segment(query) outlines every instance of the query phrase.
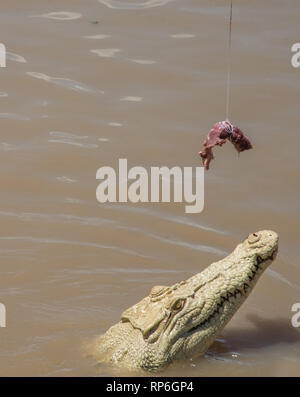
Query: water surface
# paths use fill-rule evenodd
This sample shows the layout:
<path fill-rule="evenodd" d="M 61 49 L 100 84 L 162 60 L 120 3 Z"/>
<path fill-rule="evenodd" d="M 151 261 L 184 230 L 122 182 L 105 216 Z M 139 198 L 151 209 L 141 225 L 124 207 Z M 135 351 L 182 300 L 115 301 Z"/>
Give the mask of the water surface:
<path fill-rule="evenodd" d="M 168 375 L 212 376 L 299 375 L 300 361 L 300 332 L 291 326 L 291 305 L 300 300 L 299 221 L 299 127 L 300 70 L 291 67 L 291 45 L 299 40 L 298 2 L 292 0 L 267 2 L 253 1 L 235 2 L 232 50 L 232 79 L 230 119 L 244 130 L 254 144 L 254 150 L 237 155 L 231 144 L 215 150 L 216 157 L 205 177 L 205 209 L 201 214 L 185 215 L 183 204 L 97 204 L 95 171 L 102 165 L 117 167 L 119 158 L 127 158 L 130 166 L 200 166 L 198 152 L 211 125 L 225 118 L 225 99 L 228 1 L 168 0 L 85 0 L 25 1 L 12 0 L 1 6 L 1 39 L 8 51 L 7 67 L 1 69 L 0 118 L 1 185 L 0 206 L 1 231 L 0 236 L 0 301 L 7 306 L 7 328 L 0 328 L 0 375 L 88 376 L 116 374 L 97 364 L 85 353 L 84 344 L 119 320 L 122 311 L 144 297 L 153 285 L 171 285 L 202 270 L 213 261 L 219 260 L 251 232 L 263 229 L 274 229 L 280 235 L 280 248 L 277 260 L 261 279 L 254 291 L 205 356 L 182 362 L 167 370 Z"/>

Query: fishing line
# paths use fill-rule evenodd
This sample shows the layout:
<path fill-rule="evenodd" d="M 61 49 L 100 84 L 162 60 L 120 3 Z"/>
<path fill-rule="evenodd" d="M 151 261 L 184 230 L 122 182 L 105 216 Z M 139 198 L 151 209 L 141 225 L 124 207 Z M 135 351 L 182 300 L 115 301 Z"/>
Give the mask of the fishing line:
<path fill-rule="evenodd" d="M 230 98 L 230 94 L 231 74 L 231 49 L 232 29 L 232 0 L 230 2 L 230 9 L 229 28 L 228 47 L 228 51 L 227 70 L 227 77 L 226 96 L 226 120 L 229 121 L 229 114 Z"/>

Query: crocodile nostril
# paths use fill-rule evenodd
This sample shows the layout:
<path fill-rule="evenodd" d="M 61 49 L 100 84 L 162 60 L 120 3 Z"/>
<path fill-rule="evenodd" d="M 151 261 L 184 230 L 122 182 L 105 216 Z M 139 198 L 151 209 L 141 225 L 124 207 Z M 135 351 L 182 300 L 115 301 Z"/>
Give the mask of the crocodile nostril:
<path fill-rule="evenodd" d="M 248 236 L 248 240 L 249 244 L 252 244 L 260 240 L 260 235 L 256 233 L 253 233 Z"/>

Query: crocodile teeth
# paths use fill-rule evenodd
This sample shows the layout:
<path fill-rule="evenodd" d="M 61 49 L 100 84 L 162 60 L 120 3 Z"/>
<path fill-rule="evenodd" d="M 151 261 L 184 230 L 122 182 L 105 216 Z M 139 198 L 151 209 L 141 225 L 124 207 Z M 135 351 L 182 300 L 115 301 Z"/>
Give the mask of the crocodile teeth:
<path fill-rule="evenodd" d="M 268 260 L 273 260 L 275 257 L 277 252 L 275 249 L 270 256 L 265 259 L 264 260 L 261 256 L 257 256 L 256 261 L 258 263 L 254 264 L 255 270 L 251 269 L 252 276 L 250 275 L 248 275 L 248 279 L 251 281 L 253 280 L 257 273 L 261 268 L 260 268 L 259 264 Z"/>
<path fill-rule="evenodd" d="M 216 314 L 220 314 L 220 309 L 222 309 L 224 305 L 225 302 L 230 302 L 230 298 L 232 297 L 236 298 L 236 297 L 239 293 L 242 297 L 243 295 L 243 291 L 245 292 L 250 288 L 249 284 L 245 283 L 244 282 L 242 289 L 243 290 L 238 289 L 238 288 L 232 292 L 228 292 L 225 296 L 221 296 L 220 301 L 217 305 L 217 310 L 216 308 L 210 316 L 201 324 L 197 326 L 192 328 L 189 332 L 191 332 L 203 326 L 207 323 L 213 318 L 214 318 Z M 257 273 L 260 268 L 259 264 L 269 259 L 273 259 L 277 252 L 273 252 L 271 256 L 265 259 L 262 259 L 259 255 L 257 258 L 257 262 L 258 263 L 254 264 L 255 270 L 251 269 L 251 271 L 252 275 L 248 275 L 248 279 L 251 281 L 253 280 Z"/>

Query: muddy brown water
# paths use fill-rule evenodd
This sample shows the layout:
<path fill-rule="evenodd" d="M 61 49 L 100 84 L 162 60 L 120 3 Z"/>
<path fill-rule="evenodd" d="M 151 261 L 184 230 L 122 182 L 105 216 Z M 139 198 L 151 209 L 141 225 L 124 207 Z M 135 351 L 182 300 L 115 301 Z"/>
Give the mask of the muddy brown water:
<path fill-rule="evenodd" d="M 185 214 L 183 204 L 99 204 L 96 200 L 96 170 L 103 165 L 117 166 L 118 158 L 127 158 L 130 166 L 199 166 L 198 150 L 212 124 L 225 118 L 225 93 L 228 1 L 80 0 L 26 1 L 12 0 L 1 5 L 1 41 L 7 48 L 7 68 L 1 68 L 0 125 L 0 180 L 1 184 L 0 207 L 1 230 L 0 235 L 0 301 L 6 305 L 8 327 L 0 329 L 0 376 L 99 376 L 119 373 L 96 364 L 86 353 L 84 345 L 119 320 L 121 312 L 145 296 L 154 284 L 169 285 L 195 274 L 230 251 L 251 232 L 268 228 L 277 231 L 280 237 L 280 248 L 277 260 L 261 279 L 252 294 L 205 356 L 182 362 L 167 370 L 164 375 L 221 376 L 300 375 L 300 330 L 291 326 L 291 306 L 300 300 L 299 227 L 299 128 L 300 70 L 291 66 L 291 45 L 299 40 L 299 5 L 297 1 L 234 1 L 231 107 L 229 116 L 251 139 L 256 149 L 237 155 L 230 143 L 215 150 L 216 157 L 205 177 L 205 208 L 201 214 Z"/>

